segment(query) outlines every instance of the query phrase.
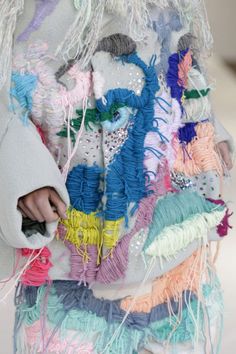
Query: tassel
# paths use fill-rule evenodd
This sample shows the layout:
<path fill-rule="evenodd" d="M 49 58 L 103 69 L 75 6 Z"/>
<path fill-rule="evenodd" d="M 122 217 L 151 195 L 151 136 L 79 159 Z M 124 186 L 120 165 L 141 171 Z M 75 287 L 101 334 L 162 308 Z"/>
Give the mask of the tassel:
<path fill-rule="evenodd" d="M 0 90 L 4 85 L 7 78 L 7 74 L 9 70 L 11 61 L 11 56 L 13 41 L 13 36 L 15 29 L 17 20 L 17 16 L 23 11 L 24 4 L 24 0 L 0 0 L 0 14 L 1 12 L 0 21 Z"/>

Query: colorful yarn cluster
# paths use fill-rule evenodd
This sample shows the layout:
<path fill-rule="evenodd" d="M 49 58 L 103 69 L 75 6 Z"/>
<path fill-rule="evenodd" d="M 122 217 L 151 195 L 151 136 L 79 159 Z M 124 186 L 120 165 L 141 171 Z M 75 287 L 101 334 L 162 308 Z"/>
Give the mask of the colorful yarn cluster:
<path fill-rule="evenodd" d="M 172 54 L 169 58 L 169 68 L 166 77 L 166 79 L 168 87 L 170 87 L 171 91 L 171 96 L 177 100 L 181 106 L 182 106 L 184 94 L 184 91 L 187 87 L 187 81 L 188 73 L 190 69 L 192 63 L 191 60 L 191 52 L 187 49 L 183 51 L 180 51 L 182 52 Z"/>
<path fill-rule="evenodd" d="M 109 284 L 118 280 L 124 278 L 128 268 L 129 263 L 132 259 L 130 259 L 130 244 L 133 238 L 143 230 L 147 230 L 151 223 L 153 218 L 153 214 L 158 196 L 164 195 L 167 191 L 171 190 L 170 179 L 165 165 L 160 165 L 157 173 L 158 177 L 156 181 L 152 181 L 149 187 L 152 192 L 147 198 L 143 198 L 139 204 L 139 207 L 136 213 L 136 220 L 134 225 L 130 232 L 123 236 L 118 242 L 112 253 L 112 257 L 107 257 L 109 258 L 103 260 L 99 267 L 96 280 L 101 283 Z"/>
<path fill-rule="evenodd" d="M 104 130 L 111 132 L 115 131 L 123 126 L 128 122 L 130 115 L 131 114 L 129 109 L 122 104 L 113 104 L 109 112 L 103 112 L 100 114 L 100 118 L 101 124 Z"/>
<path fill-rule="evenodd" d="M 203 244 L 204 245 L 208 244 L 208 232 L 215 227 L 220 223 L 225 214 L 225 210 L 221 211 L 216 211 L 209 213 L 203 213 L 199 215 L 195 215 L 186 220 L 181 224 L 177 224 L 169 227 L 163 230 L 148 248 L 145 252 L 150 256 L 159 257 L 162 264 L 163 259 L 170 260 L 176 257 L 179 252 L 184 249 L 190 244 L 195 241 L 197 241 L 199 245 Z"/>
<path fill-rule="evenodd" d="M 78 250 L 75 245 L 69 242 L 66 242 L 66 246 L 67 246 L 71 253 L 70 260 L 70 273 L 69 275 L 71 279 L 78 281 L 84 284 L 90 284 L 95 282 L 97 274 L 99 262 L 100 262 L 100 258 L 99 251 L 97 245 L 88 244 L 80 246 L 80 251 L 78 254 Z"/>
<path fill-rule="evenodd" d="M 32 262 L 29 263 L 29 265 L 22 275 L 21 278 L 21 283 L 25 285 L 32 286 L 40 286 L 50 281 L 49 275 L 49 271 L 52 266 L 53 266 L 51 262 L 50 261 L 51 254 L 50 250 L 46 247 L 42 249 L 38 250 L 34 250 L 23 248 L 21 251 L 22 258 L 23 257 L 27 259 L 28 258 L 29 260 L 33 258 Z"/>
<path fill-rule="evenodd" d="M 193 132 L 193 128 L 194 124 L 191 125 L 187 124 L 187 133 L 191 138 L 196 132 L 196 137 L 186 144 L 178 144 L 176 154 L 176 160 L 174 166 L 174 171 L 181 173 L 183 173 L 187 176 L 192 176 L 200 174 L 202 172 L 212 171 L 216 171 L 221 177 L 223 173 L 222 167 L 219 156 L 215 150 L 214 129 L 212 123 L 208 122 L 200 123 L 194 126 L 195 133 Z M 188 131 L 191 127 L 191 132 Z M 186 140 L 189 140 L 188 136 Z M 180 140 L 182 137 L 180 135 Z"/>
<path fill-rule="evenodd" d="M 130 64 L 131 63 L 136 65 L 142 69 L 146 77 L 146 83 L 142 91 L 141 96 L 136 96 L 134 92 L 126 89 L 116 89 L 108 91 L 104 99 L 97 100 L 97 108 L 101 113 L 110 111 L 112 104 L 116 102 L 132 108 L 137 109 L 137 113 L 133 118 L 133 126 L 129 128 L 128 138 L 123 145 L 119 153 L 115 155 L 114 159 L 108 167 L 106 177 L 106 192 L 107 200 L 105 214 L 105 220 L 116 220 L 126 215 L 128 205 L 132 202 L 138 204 L 143 197 L 147 194 L 145 179 L 145 173 L 143 165 L 144 157 L 144 142 L 147 132 L 153 130 L 154 103 L 155 93 L 158 91 L 159 87 L 154 67 L 155 57 L 151 62 L 149 68 L 135 53 L 128 56 L 122 56 L 121 59 L 124 63 Z"/>
<path fill-rule="evenodd" d="M 132 354 L 143 349 L 147 340 L 150 336 L 166 349 L 170 343 L 175 346 L 181 343 L 193 342 L 195 337 L 202 341 L 207 347 L 213 343 L 204 335 L 203 322 L 208 317 L 208 326 L 206 330 L 210 330 L 213 319 L 221 329 L 220 315 L 222 310 L 222 302 L 221 291 L 217 280 L 209 269 L 208 274 L 211 282 L 199 287 L 197 279 L 199 275 L 193 272 L 198 268 L 198 261 L 201 257 L 196 254 L 180 266 L 176 273 L 171 271 L 169 280 L 167 276 L 159 281 L 164 293 L 154 299 L 155 294 L 153 292 L 153 306 L 146 305 L 144 297 L 137 297 L 137 305 L 134 311 L 130 312 L 123 322 L 127 307 L 130 303 L 131 298 L 112 301 L 95 298 L 91 290 L 75 281 L 54 281 L 49 289 L 45 286 L 38 288 L 38 292 L 32 292 L 30 287 L 24 287 L 20 292 L 17 302 L 17 308 L 19 315 L 16 320 L 16 344 L 19 351 L 24 347 L 24 336 L 18 336 L 18 331 L 24 330 L 29 338 L 33 350 L 38 350 L 37 346 L 43 346 L 44 351 L 49 350 L 52 343 L 62 346 L 63 338 L 80 338 L 80 346 L 90 347 L 93 342 L 93 353 L 122 353 Z M 170 279 L 179 279 L 178 296 L 170 298 L 166 303 L 165 298 L 174 293 L 173 285 Z M 181 267 L 185 270 L 188 279 L 177 278 Z M 193 288 L 197 285 L 197 293 L 195 294 L 188 290 L 184 290 L 181 295 L 181 287 L 188 287 Z M 43 316 L 41 310 L 46 297 L 47 299 L 47 307 Z M 191 270 L 194 277 L 193 283 L 190 278 Z M 200 292 L 201 296 L 198 300 L 196 295 Z M 43 327 L 47 336 L 43 338 L 44 332 Z M 39 342 L 35 341 L 36 335 Z M 153 288 L 158 284 L 153 284 Z M 213 312 L 213 302 L 215 307 Z"/>
<path fill-rule="evenodd" d="M 130 113 L 124 105 L 114 104 L 111 108 L 109 112 L 104 112 L 100 113 L 96 108 L 92 109 L 87 109 L 85 115 L 85 119 L 84 124 L 86 130 L 91 130 L 92 132 L 94 126 L 102 127 L 107 130 L 111 132 L 119 128 L 128 121 Z M 76 140 L 76 135 L 80 129 L 83 118 L 83 114 L 84 114 L 83 110 L 76 110 L 77 118 L 71 119 L 70 128 L 70 132 L 68 132 L 68 128 L 65 124 L 64 127 L 57 135 L 58 136 L 66 138 L 70 135 L 71 140 L 74 144 Z"/>
<path fill-rule="evenodd" d="M 98 44 L 96 51 L 100 51 L 109 52 L 110 54 L 118 57 L 122 55 L 128 55 L 133 53 L 136 52 L 137 45 L 135 41 L 130 37 L 121 33 L 116 33 L 104 38 L 103 38 Z"/>
<path fill-rule="evenodd" d="M 227 209 L 225 213 L 225 215 L 223 219 L 222 219 L 220 223 L 217 227 L 217 232 L 220 237 L 223 237 L 228 235 L 229 229 L 230 229 L 234 228 L 229 224 L 229 219 L 233 214 L 233 212 L 230 213 L 229 209 Z"/>
<path fill-rule="evenodd" d="M 201 264 L 199 255 L 201 251 L 195 253 L 174 269 L 153 281 L 152 291 L 148 294 L 141 296 L 137 299 L 132 307 L 132 312 L 143 312 L 147 313 L 151 311 L 152 308 L 162 303 L 169 302 L 172 298 L 178 301 L 182 296 L 184 290 L 188 290 L 194 293 L 197 293 L 199 285 L 200 279 L 200 262 Z M 127 311 L 131 305 L 133 301 L 133 297 L 128 297 L 123 299 L 121 303 L 121 308 Z"/>
<path fill-rule="evenodd" d="M 117 244 L 118 239 L 119 241 L 120 229 L 120 228 L 124 221 L 124 218 L 120 218 L 120 219 L 113 221 L 105 220 L 104 223 L 103 233 L 102 234 L 103 246 L 109 250 L 113 250 L 113 249 Z"/>
<path fill-rule="evenodd" d="M 148 236 L 144 246 L 145 252 L 147 249 L 156 238 L 158 238 L 161 233 L 165 228 L 173 226 L 173 227 L 177 224 L 181 224 L 185 221 L 194 216 L 213 212 L 214 211 L 224 211 L 224 206 L 217 206 L 213 203 L 207 200 L 200 196 L 196 192 L 192 192 L 187 190 L 181 192 L 167 195 L 163 198 L 159 200 L 157 204 L 154 212 L 152 224 L 150 226 Z M 171 244 L 170 242 L 169 248 L 171 248 Z"/>
<path fill-rule="evenodd" d="M 163 90 L 156 98 L 154 109 L 155 110 L 154 115 L 154 120 L 156 127 L 161 134 L 160 139 L 161 137 L 161 143 L 160 147 L 162 152 L 168 163 L 169 168 L 171 169 L 174 163 L 175 159 L 175 138 L 179 128 L 182 126 L 181 119 L 182 111 L 181 113 L 181 108 L 177 100 L 171 98 L 170 94 L 167 93 Z"/>
<path fill-rule="evenodd" d="M 76 135 L 80 129 L 83 117 L 83 110 L 76 110 L 77 117 L 72 119 L 71 118 L 70 129 L 70 137 L 73 143 L 75 143 L 76 139 Z M 97 113 L 98 113 L 96 109 L 87 109 L 85 115 L 85 120 L 84 124 L 86 130 L 91 130 L 93 129 L 91 125 L 91 123 L 95 125 L 97 125 L 99 121 Z M 57 135 L 61 137 L 68 138 L 68 129 L 66 125 L 64 125 L 64 127 Z"/>
<path fill-rule="evenodd" d="M 97 213 L 86 214 L 75 209 L 67 210 L 67 220 L 61 220 L 58 230 L 59 237 L 65 244 L 71 252 L 70 259 L 71 271 L 69 276 L 73 279 L 78 280 L 84 283 L 92 283 L 97 279 L 100 268 L 103 268 L 102 264 L 108 259 L 112 258 L 111 263 L 114 265 L 113 257 L 117 257 L 113 253 L 117 254 L 117 243 L 119 239 L 121 225 L 125 222 L 123 218 L 113 221 L 105 220 L 103 224 L 102 220 L 97 216 Z M 122 269 L 122 264 L 120 264 L 118 268 Z M 102 246 L 103 248 L 103 255 L 102 252 Z"/>
<path fill-rule="evenodd" d="M 47 44 L 39 41 L 28 47 L 23 57 L 17 57 L 14 62 L 14 67 L 17 72 L 23 72 L 25 76 L 36 76 L 37 82 L 32 97 L 32 107 L 29 107 L 33 122 L 42 128 L 46 138 L 47 146 L 57 161 L 59 160 L 61 147 L 60 149 L 57 133 L 60 133 L 66 121 L 67 123 L 68 137 L 72 128 L 70 125 L 73 118 L 73 106 L 84 103 L 85 98 L 91 95 L 91 72 L 81 72 L 76 64 L 71 67 L 68 72 L 69 78 L 75 82 L 74 87 L 70 90 L 62 84 L 57 81 L 53 70 L 48 63 Z M 71 152 L 70 139 L 68 141 L 68 156 Z M 30 92 L 31 86 L 27 84 L 26 90 Z M 22 66 L 22 60 L 27 61 L 27 65 Z M 72 138 L 74 133 L 72 129 Z"/>
<path fill-rule="evenodd" d="M 88 214 L 82 212 L 75 209 L 69 209 L 67 212 L 67 219 L 61 220 L 61 225 L 64 225 L 66 232 L 63 241 L 67 241 L 74 245 L 77 248 L 78 252 L 84 255 L 84 253 L 81 249 L 81 246 L 92 245 L 96 245 L 99 250 L 101 246 L 101 221 L 95 212 Z"/>
<path fill-rule="evenodd" d="M 199 68 L 194 65 L 189 72 L 188 77 L 188 84 L 186 90 L 184 91 L 183 110 L 183 116 L 182 118 L 183 122 L 197 122 L 204 121 L 212 117 L 212 112 L 210 103 L 208 95 L 210 91 L 210 87 L 208 86 L 204 77 Z"/>
<path fill-rule="evenodd" d="M 100 182 L 101 184 L 103 170 L 99 167 L 95 165 L 90 167 L 86 165 L 78 165 L 71 170 L 67 178 L 66 185 L 70 198 L 71 207 L 86 214 L 89 214 L 98 210 L 101 201 L 102 193 L 100 189 Z"/>
<path fill-rule="evenodd" d="M 12 77 L 12 82 L 14 86 L 12 88 L 10 92 L 12 97 L 13 97 L 18 101 L 20 106 L 23 110 L 23 114 L 22 119 L 25 125 L 27 123 L 29 117 L 29 113 L 32 109 L 33 105 L 33 94 L 36 88 L 38 79 L 35 75 L 29 73 L 23 74 L 17 72 L 13 72 Z"/>
<path fill-rule="evenodd" d="M 160 11 L 158 20 L 155 19 L 152 24 L 154 31 L 157 32 L 158 39 L 161 44 L 160 62 L 156 68 L 157 73 L 163 72 L 166 73 L 168 69 L 168 60 L 171 53 L 170 45 L 171 39 L 172 31 L 177 32 L 181 30 L 183 26 L 180 17 L 178 13 L 175 9 L 171 8 L 166 8 L 165 11 Z"/>

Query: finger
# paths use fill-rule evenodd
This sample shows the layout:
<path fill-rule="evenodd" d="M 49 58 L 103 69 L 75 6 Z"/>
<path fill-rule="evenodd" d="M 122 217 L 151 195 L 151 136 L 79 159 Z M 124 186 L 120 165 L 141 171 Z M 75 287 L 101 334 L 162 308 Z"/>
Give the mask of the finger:
<path fill-rule="evenodd" d="M 24 200 L 24 205 L 38 222 L 44 222 L 44 219 L 38 208 L 37 204 L 37 200 L 28 199 L 26 197 L 26 200 Z"/>
<path fill-rule="evenodd" d="M 222 149 L 221 151 L 221 155 L 225 163 L 228 170 L 232 169 L 233 165 L 231 157 L 229 151 L 225 149 Z"/>
<path fill-rule="evenodd" d="M 232 159 L 230 158 L 226 161 L 226 165 L 229 171 L 230 170 L 234 167 L 233 166 Z"/>
<path fill-rule="evenodd" d="M 25 205 L 23 201 L 24 200 L 19 200 L 18 202 L 18 206 L 20 209 L 24 214 L 24 216 L 29 218 L 34 221 L 38 220 L 36 218 L 31 212 Z"/>
<path fill-rule="evenodd" d="M 60 218 L 59 217 L 58 213 L 53 210 L 53 208 L 50 204 L 49 200 L 45 201 L 40 206 L 40 202 L 38 205 L 38 208 L 45 221 L 49 223 L 56 221 Z"/>
<path fill-rule="evenodd" d="M 27 218 L 27 216 L 23 210 L 19 207 L 18 208 L 18 209 L 24 218 Z"/>
<path fill-rule="evenodd" d="M 52 189 L 50 192 L 50 194 L 49 198 L 52 203 L 56 208 L 57 212 L 61 218 L 65 219 L 67 218 L 66 211 L 66 205 L 62 200 L 57 193 L 57 192 Z"/>

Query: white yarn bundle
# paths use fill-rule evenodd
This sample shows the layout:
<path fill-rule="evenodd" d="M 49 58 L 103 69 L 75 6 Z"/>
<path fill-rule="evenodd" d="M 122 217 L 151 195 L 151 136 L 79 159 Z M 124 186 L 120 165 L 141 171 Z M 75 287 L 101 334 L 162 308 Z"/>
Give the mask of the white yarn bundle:
<path fill-rule="evenodd" d="M 13 33 L 14 33 L 17 20 L 17 16 L 20 14 L 23 9 L 24 5 L 24 0 L 0 0 L 0 89 L 2 88 L 7 78 L 6 78 L 10 63 L 11 58 L 11 54 L 13 39 Z"/>
<path fill-rule="evenodd" d="M 185 101 L 184 106 L 184 114 L 182 118 L 182 122 L 196 122 L 208 119 L 212 116 L 212 110 L 210 101 L 208 96 L 207 96 L 196 99 L 190 99 Z M 196 90 L 200 93 L 201 90 L 205 90 L 209 88 L 206 82 L 204 75 L 195 68 L 191 68 L 188 75 L 188 85 L 187 90 Z"/>

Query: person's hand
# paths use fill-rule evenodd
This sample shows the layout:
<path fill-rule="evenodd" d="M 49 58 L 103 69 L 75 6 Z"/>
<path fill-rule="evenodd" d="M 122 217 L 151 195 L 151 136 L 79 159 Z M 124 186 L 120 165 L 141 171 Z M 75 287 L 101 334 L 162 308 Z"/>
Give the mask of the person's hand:
<path fill-rule="evenodd" d="M 32 192 L 22 197 L 18 201 L 18 208 L 21 212 L 24 217 L 27 217 L 34 221 L 45 222 L 49 223 L 58 220 L 60 217 L 64 219 L 67 218 L 66 213 L 66 206 L 65 204 L 54 189 L 50 187 L 45 187 Z"/>
<path fill-rule="evenodd" d="M 229 149 L 228 143 L 225 141 L 223 141 L 219 143 L 218 142 L 217 147 L 224 162 L 228 170 L 231 170 L 233 166 L 233 164 L 231 156 Z"/>

